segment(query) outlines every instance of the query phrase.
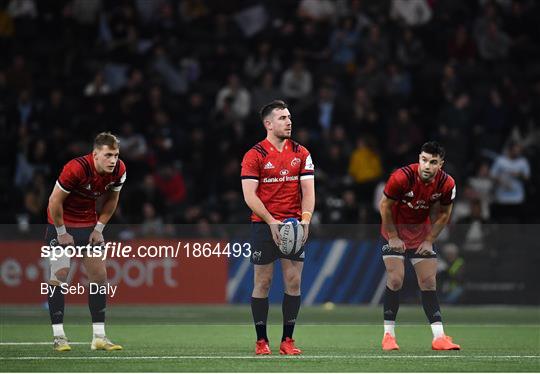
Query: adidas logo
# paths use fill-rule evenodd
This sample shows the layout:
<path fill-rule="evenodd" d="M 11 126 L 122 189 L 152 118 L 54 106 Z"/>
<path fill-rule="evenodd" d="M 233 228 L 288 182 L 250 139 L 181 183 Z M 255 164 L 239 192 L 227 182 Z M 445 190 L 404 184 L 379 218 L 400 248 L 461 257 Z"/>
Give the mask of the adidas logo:
<path fill-rule="evenodd" d="M 89 184 L 85 186 L 85 189 L 90 190 L 91 190 L 91 184 Z"/>
<path fill-rule="evenodd" d="M 410 197 L 414 197 L 414 195 L 413 191 L 411 191 L 406 194 L 405 195 L 405 196 Z"/>
<path fill-rule="evenodd" d="M 264 167 L 264 169 L 271 169 L 275 168 L 273 164 L 270 162 L 268 162 Z"/>
<path fill-rule="evenodd" d="M 384 315 L 387 316 L 391 316 L 395 313 L 391 310 L 386 310 L 385 312 L 384 310 Z"/>

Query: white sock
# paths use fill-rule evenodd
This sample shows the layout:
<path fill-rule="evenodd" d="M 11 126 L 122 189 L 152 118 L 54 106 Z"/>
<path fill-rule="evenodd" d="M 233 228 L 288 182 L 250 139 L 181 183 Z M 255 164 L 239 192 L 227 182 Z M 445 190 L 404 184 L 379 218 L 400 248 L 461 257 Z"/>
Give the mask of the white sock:
<path fill-rule="evenodd" d="M 436 339 L 440 337 L 445 335 L 443 327 L 442 322 L 435 322 L 431 324 L 431 327 L 433 335 L 433 339 Z"/>
<path fill-rule="evenodd" d="M 61 324 L 52 324 L 53 334 L 53 336 L 57 337 L 60 336 L 65 336 L 64 328 L 63 327 L 63 323 L 59 323 Z"/>
<path fill-rule="evenodd" d="M 385 320 L 384 323 L 384 332 L 385 334 L 388 333 L 392 336 L 395 337 L 395 321 L 391 321 Z"/>
<path fill-rule="evenodd" d="M 104 323 L 94 323 L 92 324 L 93 330 L 93 335 L 94 337 L 98 336 L 102 337 L 105 336 L 105 330 Z"/>

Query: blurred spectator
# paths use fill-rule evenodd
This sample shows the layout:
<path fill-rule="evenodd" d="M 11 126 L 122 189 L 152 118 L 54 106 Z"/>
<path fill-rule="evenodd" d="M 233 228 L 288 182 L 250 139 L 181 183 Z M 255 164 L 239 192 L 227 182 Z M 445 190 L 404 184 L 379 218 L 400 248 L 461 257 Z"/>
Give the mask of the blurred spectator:
<path fill-rule="evenodd" d="M 335 89 L 330 85 L 326 84 L 319 88 L 316 102 L 307 109 L 307 110 L 311 118 L 307 121 L 312 127 L 317 126 L 316 133 L 322 133 L 323 135 L 327 135 L 332 127 L 333 126 L 342 122 L 343 120 L 343 109 L 336 97 Z"/>
<path fill-rule="evenodd" d="M 482 139 L 482 146 L 493 151 L 499 150 L 508 134 L 509 129 L 508 116 L 508 111 L 499 90 L 495 87 L 492 87 L 489 91 L 481 112 L 480 125 L 480 135 Z"/>
<path fill-rule="evenodd" d="M 95 75 L 93 80 L 87 84 L 84 90 L 85 96 L 96 96 L 107 95 L 111 93 L 111 89 L 109 85 L 105 81 L 103 71 L 99 70 Z"/>
<path fill-rule="evenodd" d="M 332 21 L 336 14 L 335 2 L 328 0 L 302 0 L 298 7 L 298 15 L 301 19 L 312 20 L 320 22 L 328 22 Z"/>
<path fill-rule="evenodd" d="M 468 200 L 470 213 L 466 216 L 459 219 L 452 228 L 451 238 L 466 252 L 483 252 L 489 250 L 487 239 L 493 230 L 491 221 L 483 216 L 481 199 L 473 198 Z"/>
<path fill-rule="evenodd" d="M 249 114 L 250 108 L 251 96 L 248 90 L 242 86 L 238 76 L 234 74 L 229 75 L 227 85 L 219 90 L 216 99 L 216 108 L 218 111 L 224 108 L 226 99 L 230 101 L 232 113 L 236 118 L 241 119 L 245 118 Z"/>
<path fill-rule="evenodd" d="M 348 119 L 351 134 L 369 136 L 377 140 L 378 144 L 383 144 L 383 139 L 386 135 L 379 121 L 380 117 L 375 108 L 371 99 L 364 88 L 360 87 L 356 89 L 352 103 L 352 107 Z"/>
<path fill-rule="evenodd" d="M 122 159 L 129 161 L 131 171 L 133 167 L 137 173 L 144 170 L 143 166 L 147 153 L 147 145 L 146 140 L 142 134 L 136 133 L 131 123 L 126 122 L 122 127 L 119 137 L 121 148 Z"/>
<path fill-rule="evenodd" d="M 356 58 L 356 50 L 360 35 L 359 31 L 355 26 L 353 17 L 346 17 L 340 21 L 340 25 L 332 34 L 330 38 L 329 50 L 332 56 L 332 59 L 334 63 L 346 69 L 347 71 L 352 72 L 353 70 Z"/>
<path fill-rule="evenodd" d="M 411 29 L 407 27 L 403 32 L 401 37 L 399 37 L 396 48 L 396 56 L 400 63 L 404 66 L 409 68 L 413 68 L 417 67 L 421 64 L 424 59 L 425 55 L 425 51 L 421 40 L 416 37 Z"/>
<path fill-rule="evenodd" d="M 187 91 L 189 82 L 185 71 L 182 70 L 172 62 L 166 51 L 163 47 L 159 46 L 154 49 L 154 56 L 153 67 L 156 72 L 161 76 L 164 83 L 166 85 L 170 92 L 177 94 L 182 94 Z"/>
<path fill-rule="evenodd" d="M 410 0 L 406 1 L 400 0 L 392 0 L 390 12 L 390 17 L 395 20 L 402 21 L 409 26 L 419 26 L 428 23 L 432 17 L 432 11 L 426 0 Z"/>
<path fill-rule="evenodd" d="M 143 221 L 140 226 L 140 232 L 143 237 L 160 237 L 164 234 L 165 228 L 164 223 L 162 218 L 156 214 L 156 210 L 151 203 L 143 203 Z"/>
<path fill-rule="evenodd" d="M 261 78 L 260 83 L 253 88 L 252 101 L 252 111 L 257 113 L 262 107 L 264 105 L 272 101 L 281 97 L 281 92 L 276 86 L 274 82 L 274 76 L 272 72 L 268 71 L 263 74 Z"/>
<path fill-rule="evenodd" d="M 464 292 L 464 288 L 465 262 L 463 258 L 459 256 L 459 250 L 458 246 L 452 243 L 448 243 L 443 246 L 441 252 L 442 256 L 439 266 L 438 280 L 441 284 L 440 288 L 442 295 L 442 303 L 455 304 L 459 302 Z"/>
<path fill-rule="evenodd" d="M 372 56 L 376 59 L 378 63 L 385 64 L 388 60 L 390 56 L 390 51 L 388 39 L 387 40 L 386 36 L 381 35 L 381 27 L 377 24 L 372 24 L 369 29 L 368 37 L 361 41 L 361 50 L 363 56 Z"/>
<path fill-rule="evenodd" d="M 382 163 L 379 153 L 371 143 L 371 140 L 362 138 L 358 138 L 356 144 L 356 148 L 351 155 L 349 163 L 349 173 L 356 184 L 356 195 L 360 202 L 367 203 L 371 202 L 376 184 L 383 174 Z"/>
<path fill-rule="evenodd" d="M 527 159 L 521 155 L 522 149 L 521 145 L 517 143 L 511 143 L 504 154 L 497 157 L 491 169 L 491 175 L 495 182 L 495 192 L 493 204 L 491 208 L 493 219 L 498 222 L 520 222 L 522 218 L 523 206 L 526 200 L 525 187 L 525 182 L 529 180 L 530 176 L 530 166 Z"/>
<path fill-rule="evenodd" d="M 272 50 L 269 42 L 261 42 L 258 46 L 255 54 L 250 54 L 246 60 L 244 66 L 244 70 L 248 78 L 255 81 L 260 79 L 265 71 L 276 73 L 281 70 L 281 63 L 277 55 Z"/>
<path fill-rule="evenodd" d="M 457 167 L 465 164 L 469 156 L 471 139 L 469 134 L 471 130 L 470 98 L 467 93 L 460 93 L 450 102 L 446 103 L 439 114 L 439 133 L 437 134 L 445 145 L 448 154 L 453 156 L 447 160 L 447 165 L 453 165 Z"/>
<path fill-rule="evenodd" d="M 416 124 L 411 121 L 409 109 L 401 108 L 397 111 L 397 118 L 395 118 L 393 125 L 389 127 L 386 139 L 387 152 L 389 164 L 395 166 L 405 163 L 410 163 L 417 162 L 418 158 L 418 150 L 423 138 L 420 130 Z"/>
<path fill-rule="evenodd" d="M 6 71 L 7 85 L 13 90 L 18 93 L 24 90 L 28 91 L 32 88 L 33 84 L 32 74 L 30 70 L 27 65 L 26 60 L 22 55 L 15 55 L 13 59 L 12 66 Z"/>
<path fill-rule="evenodd" d="M 506 57 L 510 48 L 511 40 L 505 32 L 501 30 L 495 21 L 491 21 L 488 25 L 487 31 L 479 36 L 478 44 L 480 56 L 486 60 L 493 61 L 500 60 Z"/>
<path fill-rule="evenodd" d="M 411 77 L 407 71 L 402 71 L 398 65 L 394 63 L 390 63 L 387 67 L 386 76 L 386 91 L 387 95 L 393 98 L 398 97 L 404 98 L 410 95 L 412 87 Z"/>
<path fill-rule="evenodd" d="M 312 90 L 312 75 L 304 66 L 303 62 L 300 60 L 296 60 L 291 67 L 284 72 L 281 82 L 281 90 L 287 99 L 297 100 L 305 98 Z"/>
<path fill-rule="evenodd" d="M 487 218 L 491 217 L 490 210 L 490 206 L 492 199 L 494 183 L 492 178 L 490 176 L 490 168 L 488 163 L 482 162 L 477 169 L 476 174 L 468 178 L 467 183 L 468 186 L 471 187 L 474 192 L 474 198 L 479 200 L 481 205 L 482 217 Z"/>
<path fill-rule="evenodd" d="M 475 59 L 477 51 L 475 42 L 474 41 L 469 34 L 465 25 L 462 24 L 457 27 L 453 36 L 450 40 L 448 44 L 448 57 L 456 60 L 460 62 L 468 62 Z"/>
<path fill-rule="evenodd" d="M 356 86 L 364 88 L 370 97 L 378 98 L 385 93 L 385 78 L 384 74 L 380 69 L 377 59 L 371 55 L 367 57 L 363 66 L 361 66 L 356 76 Z"/>

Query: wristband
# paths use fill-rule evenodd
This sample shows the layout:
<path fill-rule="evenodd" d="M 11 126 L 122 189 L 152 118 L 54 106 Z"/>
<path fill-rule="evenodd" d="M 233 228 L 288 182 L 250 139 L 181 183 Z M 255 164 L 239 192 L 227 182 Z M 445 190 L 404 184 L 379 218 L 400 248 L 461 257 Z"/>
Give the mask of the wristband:
<path fill-rule="evenodd" d="M 312 213 L 308 211 L 304 211 L 301 216 L 301 220 L 304 221 L 310 222 L 312 215 Z"/>
<path fill-rule="evenodd" d="M 105 226 L 106 225 L 98 221 L 95 226 L 94 229 L 94 231 L 96 231 L 100 233 L 102 233 Z"/>
<path fill-rule="evenodd" d="M 67 231 L 65 225 L 61 225 L 63 226 L 57 226 L 57 227 L 55 226 L 56 231 L 58 236 L 61 235 L 63 235 L 67 233 Z"/>

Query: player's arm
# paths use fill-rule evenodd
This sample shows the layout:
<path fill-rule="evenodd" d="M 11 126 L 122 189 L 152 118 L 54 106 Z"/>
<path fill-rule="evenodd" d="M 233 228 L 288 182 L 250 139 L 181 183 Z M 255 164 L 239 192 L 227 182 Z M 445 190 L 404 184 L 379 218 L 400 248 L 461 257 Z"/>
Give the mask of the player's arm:
<path fill-rule="evenodd" d="M 48 207 L 50 214 L 57 232 L 57 238 L 60 245 L 67 245 L 74 244 L 73 237 L 68 233 L 64 224 L 63 215 L 63 204 L 65 200 L 69 195 L 69 192 L 65 192 L 57 185 L 55 185 L 51 194 L 49 198 Z"/>
<path fill-rule="evenodd" d="M 256 191 L 258 186 L 258 181 L 253 179 L 242 179 L 242 188 L 245 202 L 248 206 L 255 214 L 266 222 L 270 226 L 273 238 L 276 244 L 279 245 L 281 239 L 279 233 L 279 228 L 278 226 L 281 222 L 275 219 L 266 208 L 260 198 L 256 195 Z"/>
<path fill-rule="evenodd" d="M 384 230 L 388 236 L 388 244 L 392 250 L 399 252 L 404 252 L 406 248 L 404 242 L 399 238 L 397 230 L 393 219 L 392 212 L 392 207 L 398 202 L 390 198 L 383 194 L 379 207 L 380 213 Z"/>
<path fill-rule="evenodd" d="M 120 195 L 120 191 L 113 190 L 109 190 L 105 195 L 104 200 L 101 211 L 99 215 L 98 220 L 94 229 L 90 235 L 89 240 L 90 244 L 99 244 L 104 242 L 103 234 L 103 230 L 105 226 L 109 221 L 114 213 L 117 207 Z"/>
<path fill-rule="evenodd" d="M 450 220 L 453 204 L 456 194 L 456 185 L 454 180 L 452 177 L 448 177 L 444 186 L 444 191 L 439 201 L 435 205 L 438 209 L 435 213 L 430 233 L 426 237 L 422 244 L 418 248 L 415 253 L 422 255 L 433 253 L 433 243 Z"/>
<path fill-rule="evenodd" d="M 433 223 L 432 224 L 431 230 L 424 241 L 415 252 L 422 255 L 424 254 L 433 253 L 433 243 L 450 220 L 453 204 L 451 203 L 446 205 L 438 203 L 439 208 L 437 212 Z"/>
<path fill-rule="evenodd" d="M 304 228 L 304 233 L 303 244 L 306 242 L 309 234 L 309 226 L 314 209 L 315 205 L 315 187 L 314 178 L 307 179 L 300 179 L 300 185 L 302 193 L 302 198 L 301 202 L 302 214 L 301 223 Z"/>
<path fill-rule="evenodd" d="M 447 224 L 449 222 L 453 206 L 453 203 L 447 205 L 439 204 L 439 208 L 434 221 L 432 227 L 431 231 L 426 238 L 427 241 L 434 242 L 444 228 Z"/>

